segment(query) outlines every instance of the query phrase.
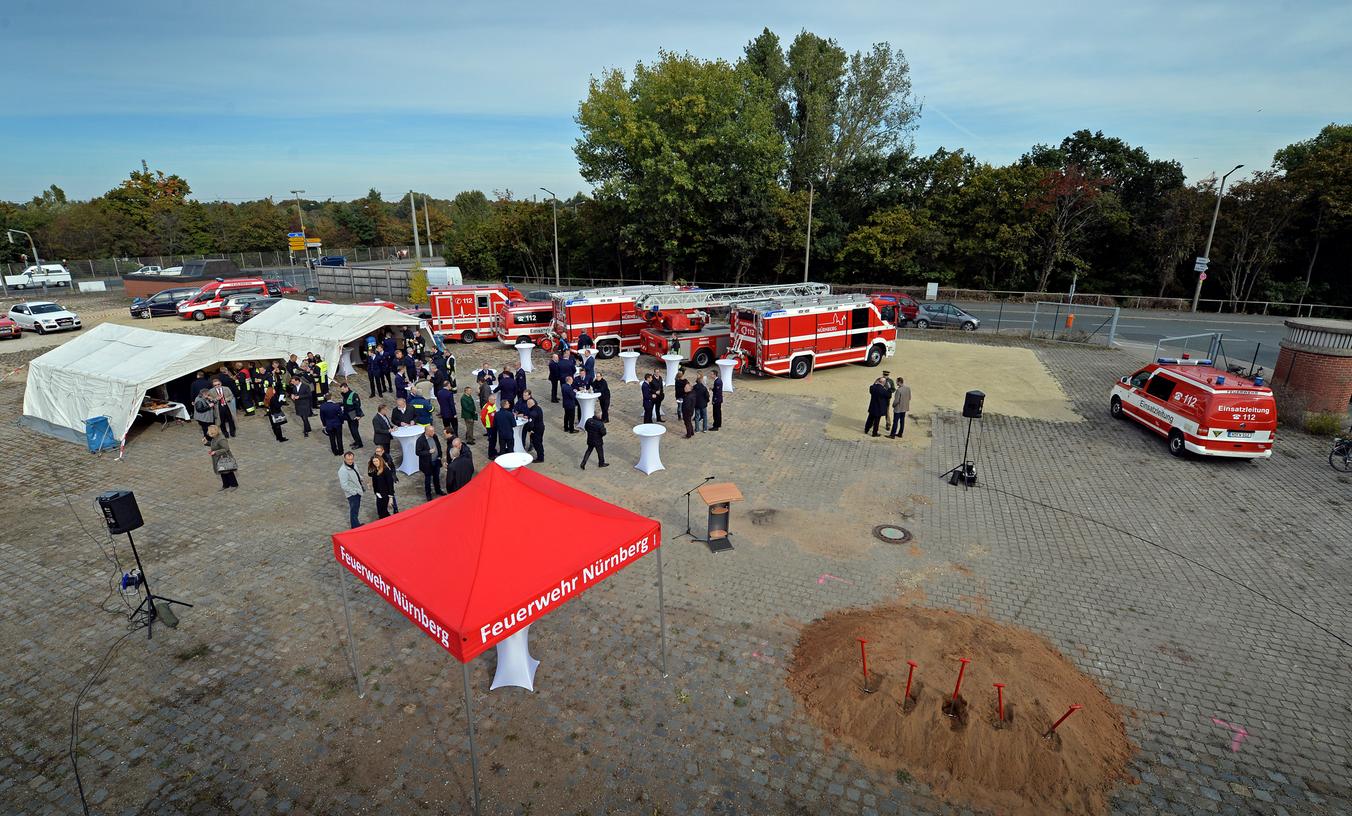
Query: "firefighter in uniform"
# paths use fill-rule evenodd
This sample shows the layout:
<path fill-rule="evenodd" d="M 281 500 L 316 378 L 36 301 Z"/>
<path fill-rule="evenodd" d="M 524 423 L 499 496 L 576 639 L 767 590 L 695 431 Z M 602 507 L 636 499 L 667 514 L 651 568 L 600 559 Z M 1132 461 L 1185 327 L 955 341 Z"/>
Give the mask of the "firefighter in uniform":
<path fill-rule="evenodd" d="M 485 429 L 485 434 L 488 438 L 489 450 L 489 458 L 492 459 L 498 455 L 495 432 L 494 434 L 493 424 L 497 408 L 493 401 L 490 399 L 484 401 L 480 415 L 480 419 Z"/>

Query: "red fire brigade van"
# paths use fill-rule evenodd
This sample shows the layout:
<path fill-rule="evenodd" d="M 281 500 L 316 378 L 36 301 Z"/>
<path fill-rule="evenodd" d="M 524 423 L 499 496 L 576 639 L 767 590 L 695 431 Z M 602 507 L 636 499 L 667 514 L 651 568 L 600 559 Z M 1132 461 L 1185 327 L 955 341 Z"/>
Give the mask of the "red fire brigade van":
<path fill-rule="evenodd" d="M 494 322 L 503 305 L 515 300 L 524 300 L 520 292 L 508 284 L 492 285 L 458 285 L 428 289 L 428 296 L 431 318 L 429 322 L 432 331 L 445 339 L 452 339 L 471 344 L 480 336 L 492 335 L 494 329 Z"/>
<path fill-rule="evenodd" d="M 224 279 L 219 278 L 204 285 L 193 295 L 178 304 L 177 309 L 180 318 L 202 321 L 210 317 L 219 317 L 225 301 L 233 296 L 247 294 L 258 294 L 263 297 L 269 297 L 268 285 L 263 279 L 249 278 L 240 278 Z"/>
<path fill-rule="evenodd" d="M 634 286 L 559 292 L 552 295 L 553 313 L 552 335 L 555 339 L 564 338 L 575 348 L 580 335 L 585 331 L 593 341 L 599 357 L 605 359 L 614 357 L 622 350 L 638 349 L 639 333 L 647 324 L 646 318 L 635 309 L 634 298 L 653 292 L 683 292 L 683 287 L 671 285 L 643 285 Z"/>
<path fill-rule="evenodd" d="M 733 309 L 731 316 L 731 351 L 742 359 L 742 369 L 756 373 L 782 374 L 801 379 L 815 369 L 853 363 L 875 366 L 895 353 L 897 326 L 883 319 L 879 305 L 865 294 L 791 298 L 744 304 Z"/>
<path fill-rule="evenodd" d="M 1169 450 L 1174 456 L 1183 456 L 1190 452 L 1201 455 L 1248 458 L 1270 458 L 1276 429 L 1277 411 L 1272 391 L 1258 377 L 1252 380 L 1224 372 L 1214 367 L 1211 360 L 1160 358 L 1129 376 L 1123 377 L 1112 388 L 1109 413 L 1116 418 L 1131 418 L 1167 438 Z"/>
<path fill-rule="evenodd" d="M 552 301 L 511 301 L 502 306 L 494 321 L 494 334 L 501 343 L 513 345 L 524 341 L 534 343 L 546 352 L 553 350 L 554 341 L 549 335 L 553 319 L 554 307 Z"/>

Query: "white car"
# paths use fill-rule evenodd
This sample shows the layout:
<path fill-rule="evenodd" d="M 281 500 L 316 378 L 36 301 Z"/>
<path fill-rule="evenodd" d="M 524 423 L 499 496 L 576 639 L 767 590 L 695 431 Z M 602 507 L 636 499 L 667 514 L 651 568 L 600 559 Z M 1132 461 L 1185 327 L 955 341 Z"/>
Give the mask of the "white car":
<path fill-rule="evenodd" d="M 23 329 L 35 331 L 39 334 L 56 331 L 81 329 L 82 325 L 79 316 L 54 302 L 42 301 L 31 301 L 17 304 L 11 307 L 7 316 Z"/>
<path fill-rule="evenodd" d="M 239 320 L 235 320 L 236 316 L 241 312 L 246 305 L 260 299 L 266 296 L 259 294 L 239 294 L 229 298 L 222 304 L 219 317 L 227 319 L 234 320 L 237 322 L 244 322 Z"/>
<path fill-rule="evenodd" d="M 139 268 L 132 274 L 153 274 L 157 275 L 162 273 L 162 268 L 158 265 L 144 265 Z"/>
<path fill-rule="evenodd" d="M 6 275 L 4 279 L 7 286 L 19 289 L 42 287 L 44 284 L 48 286 L 70 286 L 72 281 L 70 272 L 61 264 L 42 264 L 41 267 L 31 265 L 18 275 Z"/>

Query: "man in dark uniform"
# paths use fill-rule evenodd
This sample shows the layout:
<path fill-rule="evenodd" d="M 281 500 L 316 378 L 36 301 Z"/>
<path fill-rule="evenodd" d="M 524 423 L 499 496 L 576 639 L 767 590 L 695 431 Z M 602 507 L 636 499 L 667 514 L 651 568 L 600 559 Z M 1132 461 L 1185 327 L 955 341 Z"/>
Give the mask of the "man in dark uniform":
<path fill-rule="evenodd" d="M 595 379 L 595 354 L 590 352 L 584 355 L 582 362 L 583 384 L 590 387 Z"/>
<path fill-rule="evenodd" d="M 559 403 L 558 388 L 562 379 L 560 357 L 559 353 L 555 353 L 551 355 L 548 369 L 549 373 L 549 380 L 551 387 L 551 403 Z"/>
<path fill-rule="evenodd" d="M 321 404 L 319 414 L 324 433 L 328 436 L 332 453 L 341 456 L 343 452 L 341 433 L 344 419 L 343 407 L 335 399 L 327 399 Z"/>
<path fill-rule="evenodd" d="M 713 424 L 709 430 L 714 431 L 720 430 L 722 418 L 723 390 L 724 386 L 721 377 L 715 376 L 713 380 L 711 403 L 713 412 Z"/>
<path fill-rule="evenodd" d="M 579 350 L 593 347 L 593 340 L 586 330 L 584 330 L 579 334 L 577 346 Z"/>
<path fill-rule="evenodd" d="M 350 386 L 346 381 L 340 387 L 340 398 L 345 420 L 352 438 L 352 449 L 358 449 L 364 447 L 359 432 L 359 419 L 364 416 L 359 395 Z"/>
<path fill-rule="evenodd" d="M 435 392 L 439 390 L 446 381 L 446 376 L 439 366 L 435 362 L 430 364 L 428 378 L 432 385 Z"/>
<path fill-rule="evenodd" d="M 442 441 L 437 437 L 433 426 L 429 425 L 424 428 L 424 434 L 418 438 L 415 447 L 415 451 L 418 457 L 420 470 L 424 476 L 425 496 L 428 501 L 432 500 L 434 492 L 438 496 L 445 495 L 441 487 L 440 476 L 443 454 Z"/>
<path fill-rule="evenodd" d="M 373 346 L 372 353 L 366 358 L 366 366 L 370 390 L 369 397 L 384 396 L 384 389 L 381 377 L 381 370 L 383 366 L 383 352 L 379 346 Z"/>
<path fill-rule="evenodd" d="M 494 416 L 494 426 L 493 430 L 496 437 L 499 455 L 513 452 L 515 443 L 514 432 L 516 425 L 516 416 L 508 400 L 502 399 L 499 404 L 498 409 Z"/>
<path fill-rule="evenodd" d="M 867 418 L 864 431 L 867 435 L 871 432 L 874 437 L 879 436 L 879 424 L 887 409 L 889 395 L 883 382 L 883 377 L 878 377 L 869 388 L 870 398 Z"/>
<path fill-rule="evenodd" d="M 189 393 L 194 401 L 203 390 L 208 390 L 211 386 L 210 380 L 206 376 L 204 371 L 198 371 L 191 385 Z"/>
<path fill-rule="evenodd" d="M 498 398 L 507 401 L 509 407 L 515 403 L 517 391 L 517 383 L 510 365 L 506 365 L 497 380 L 498 388 Z"/>
<path fill-rule="evenodd" d="M 663 423 L 665 418 L 662 406 L 664 398 L 663 372 L 659 371 L 653 374 L 650 383 L 650 387 L 652 395 L 653 411 L 654 420 L 659 423 Z"/>
<path fill-rule="evenodd" d="M 417 380 L 417 364 L 418 362 L 412 354 L 405 354 L 403 364 L 405 371 L 405 376 L 406 380 L 412 382 Z"/>
<path fill-rule="evenodd" d="M 653 400 L 652 385 L 653 375 L 650 373 L 645 373 L 641 385 L 643 416 L 643 421 L 646 425 L 653 422 L 653 410 L 654 404 Z"/>
<path fill-rule="evenodd" d="M 297 373 L 291 377 L 291 385 L 287 393 L 297 416 L 302 422 L 304 436 L 308 437 L 312 431 L 309 420 L 312 415 L 313 390 L 307 382 Z"/>
<path fill-rule="evenodd" d="M 586 464 L 593 451 L 597 452 L 599 467 L 608 467 L 604 457 L 603 439 L 606 434 L 605 424 L 597 417 L 593 415 L 584 424 L 587 436 L 587 447 L 580 465 L 580 469 L 585 469 Z"/>
<path fill-rule="evenodd" d="M 530 422 L 523 430 L 529 432 L 530 436 L 528 451 L 533 449 L 535 453 L 535 462 L 544 462 L 543 439 L 545 427 L 545 422 L 542 409 L 531 396 L 527 398 L 525 415 Z"/>
<path fill-rule="evenodd" d="M 254 414 L 260 395 L 255 392 L 256 383 L 250 363 L 237 363 L 237 374 L 236 378 L 239 384 L 237 395 L 238 403 L 246 415 L 250 416 Z"/>
<path fill-rule="evenodd" d="M 601 419 L 603 423 L 609 423 L 609 409 L 611 398 L 611 393 L 603 372 L 598 374 L 592 385 L 593 390 L 599 394 L 598 403 Z"/>
<path fill-rule="evenodd" d="M 398 348 L 398 343 L 392 332 L 387 330 L 385 336 L 381 342 L 382 347 L 388 361 L 395 359 Z"/>
<path fill-rule="evenodd" d="M 444 378 L 435 395 L 443 428 L 451 431 L 454 435 L 458 436 L 459 431 L 456 407 L 456 397 L 448 382 Z"/>
<path fill-rule="evenodd" d="M 518 367 L 515 376 L 516 393 L 519 395 L 523 394 L 527 389 L 527 378 L 524 368 Z"/>
<path fill-rule="evenodd" d="M 461 443 L 461 439 L 456 438 L 452 443 L 451 458 L 448 464 L 446 489 L 448 493 L 453 493 L 467 485 L 475 474 L 472 457 L 469 448 Z"/>
<path fill-rule="evenodd" d="M 576 398 L 572 376 L 567 376 L 564 380 L 561 387 L 562 395 L 562 405 L 564 413 L 564 431 L 568 433 L 576 433 L 577 431 L 574 426 L 579 410 L 579 405 Z"/>
<path fill-rule="evenodd" d="M 285 365 L 285 369 L 288 374 L 294 375 L 299 366 L 298 355 L 294 354 L 291 354 Z"/>

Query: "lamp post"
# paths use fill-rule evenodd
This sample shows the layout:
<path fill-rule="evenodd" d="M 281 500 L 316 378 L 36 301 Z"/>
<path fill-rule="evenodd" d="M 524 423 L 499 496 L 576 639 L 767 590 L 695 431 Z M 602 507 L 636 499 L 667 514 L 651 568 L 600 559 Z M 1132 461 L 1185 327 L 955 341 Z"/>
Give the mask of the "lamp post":
<path fill-rule="evenodd" d="M 813 204 L 815 192 L 814 184 L 809 181 L 809 203 L 806 236 L 806 240 L 804 264 L 804 283 L 808 282 L 809 278 L 810 252 L 812 232 L 812 226 Z"/>
<path fill-rule="evenodd" d="M 1242 168 L 1244 164 L 1239 164 L 1222 176 L 1220 184 L 1216 203 L 1205 249 L 1202 257 L 1209 260 L 1212 243 L 1223 196 L 1226 179 L 1234 172 Z M 1205 276 L 1205 271 L 1199 272 L 1191 309 L 1193 313 L 1197 312 L 1202 286 Z"/>
<path fill-rule="evenodd" d="M 557 196 L 551 191 L 546 188 L 538 188 L 551 196 L 551 205 L 553 213 L 554 255 L 555 283 L 556 287 L 560 286 L 560 273 L 557 222 Z"/>
<path fill-rule="evenodd" d="M 42 269 L 41 262 L 33 239 L 30 233 L 17 229 L 6 229 L 8 240 L 10 244 L 14 243 L 13 235 L 17 233 L 26 237 L 30 245 L 30 249 L 33 255 L 33 264 L 36 270 L 40 273 Z M 3 276 L 0 276 L 0 288 L 3 288 L 3 292 L 6 297 L 8 296 L 7 282 L 3 281 Z M 45 289 L 45 277 L 44 279 L 44 291 Z"/>
<path fill-rule="evenodd" d="M 309 258 L 308 241 L 301 206 L 300 195 L 306 191 L 302 189 L 290 191 L 295 198 L 304 249 L 307 271 L 309 268 Z"/>

